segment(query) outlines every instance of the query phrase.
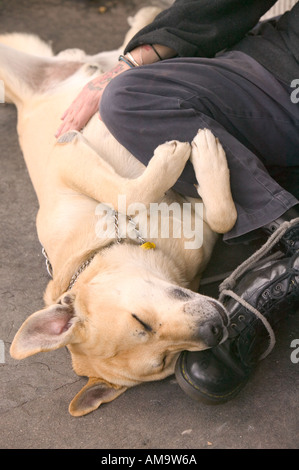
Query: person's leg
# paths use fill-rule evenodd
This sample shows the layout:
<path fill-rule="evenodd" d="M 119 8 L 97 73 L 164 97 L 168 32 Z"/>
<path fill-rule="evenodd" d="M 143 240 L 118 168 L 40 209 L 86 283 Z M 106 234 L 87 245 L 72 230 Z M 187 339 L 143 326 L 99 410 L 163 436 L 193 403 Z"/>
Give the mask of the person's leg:
<path fill-rule="evenodd" d="M 291 102 L 289 89 L 275 80 L 268 72 L 251 59 L 239 52 L 214 59 L 175 59 L 128 72 L 113 80 L 104 94 L 101 109 L 101 115 L 108 128 L 123 145 L 145 164 L 149 161 L 155 148 L 164 141 L 173 139 L 192 141 L 199 128 L 209 128 L 219 139 L 225 149 L 230 170 L 232 191 L 238 212 L 238 220 L 232 231 L 225 236 L 232 240 L 261 226 L 268 234 L 282 229 L 279 247 L 282 251 L 279 259 L 254 266 L 236 281 L 233 296 L 225 295 L 221 298 L 227 309 L 230 322 L 228 339 L 218 347 L 206 351 L 194 352 L 185 351 L 180 355 L 176 368 L 176 377 L 181 387 L 195 399 L 219 402 L 232 398 L 244 385 L 250 376 L 269 330 L 255 312 L 260 312 L 272 326 L 299 302 L 299 213 L 296 198 L 279 186 L 269 175 L 264 165 L 299 165 L 299 134 L 296 130 L 299 122 L 299 108 Z M 188 165 L 174 188 L 186 195 L 196 196 L 194 189 L 195 177 L 192 167 Z M 282 225 L 286 220 L 295 219 L 292 225 Z"/>
<path fill-rule="evenodd" d="M 100 112 L 103 120 L 116 139 L 141 161 L 147 164 L 157 146 L 165 141 L 175 139 L 186 141 L 192 141 L 199 128 L 209 128 L 219 139 L 225 149 L 231 176 L 232 193 L 238 212 L 238 220 L 232 231 L 225 235 L 225 239 L 234 238 L 264 225 L 281 215 L 297 203 L 297 199 L 279 186 L 269 175 L 264 165 L 275 165 L 286 166 L 298 164 L 299 134 L 294 131 L 299 122 L 299 109 L 290 100 L 289 90 L 274 79 L 266 70 L 245 54 L 234 52 L 212 59 L 175 59 L 129 71 L 115 78 L 107 88 L 102 99 Z M 196 180 L 192 166 L 189 162 L 174 188 L 185 195 L 197 196 L 194 184 Z"/>

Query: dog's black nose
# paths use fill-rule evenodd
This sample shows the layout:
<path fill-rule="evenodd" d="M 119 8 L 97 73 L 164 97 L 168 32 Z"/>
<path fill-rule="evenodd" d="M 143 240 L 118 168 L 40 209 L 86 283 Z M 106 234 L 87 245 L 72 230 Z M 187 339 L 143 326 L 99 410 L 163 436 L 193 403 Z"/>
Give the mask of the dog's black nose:
<path fill-rule="evenodd" d="M 218 345 L 222 340 L 227 333 L 226 327 L 228 323 L 228 315 L 224 307 L 220 303 L 212 300 L 209 304 L 211 309 L 209 313 L 209 317 L 198 327 L 197 333 L 201 340 L 209 347 L 214 347 Z"/>
<path fill-rule="evenodd" d="M 208 347 L 214 347 L 218 345 L 222 339 L 223 337 L 223 326 L 222 322 L 218 321 L 220 322 L 213 320 L 215 321 L 207 321 L 198 328 L 198 335 L 204 342 Z"/>
<path fill-rule="evenodd" d="M 184 307 L 184 312 L 192 316 L 195 320 L 195 327 L 193 330 L 193 336 L 195 340 L 205 344 L 208 349 L 216 346 L 227 337 L 228 313 L 222 304 L 213 299 L 202 296 L 199 300 L 187 302 Z"/>

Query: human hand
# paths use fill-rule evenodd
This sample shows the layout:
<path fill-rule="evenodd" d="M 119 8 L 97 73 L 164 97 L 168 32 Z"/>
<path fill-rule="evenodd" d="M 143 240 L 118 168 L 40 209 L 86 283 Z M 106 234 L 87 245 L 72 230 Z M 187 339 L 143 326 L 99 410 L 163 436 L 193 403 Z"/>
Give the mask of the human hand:
<path fill-rule="evenodd" d="M 130 68 L 125 62 L 120 62 L 109 71 L 87 83 L 83 89 L 64 113 L 61 118 L 63 122 L 56 132 L 55 137 L 57 138 L 64 133 L 70 130 L 76 130 L 80 131 L 87 123 L 95 113 L 99 110 L 99 106 L 104 89 L 113 78 L 126 70 Z"/>

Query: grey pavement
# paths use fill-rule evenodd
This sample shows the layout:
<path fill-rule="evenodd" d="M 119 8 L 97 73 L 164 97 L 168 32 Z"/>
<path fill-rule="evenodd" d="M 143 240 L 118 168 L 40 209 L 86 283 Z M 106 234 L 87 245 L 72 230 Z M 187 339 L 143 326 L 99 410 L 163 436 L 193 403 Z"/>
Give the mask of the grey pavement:
<path fill-rule="evenodd" d="M 113 402 L 82 418 L 75 418 L 68 414 L 68 403 L 87 381 L 72 372 L 70 357 L 66 348 L 49 353 L 43 353 L 21 361 L 13 360 L 9 355 L 9 346 L 17 330 L 26 317 L 43 306 L 42 297 L 48 278 L 35 229 L 37 202 L 18 144 L 16 129 L 16 111 L 12 105 L 0 104 L 0 119 L 1 198 L 0 203 L 1 228 L 0 235 L 1 258 L 0 271 L 1 318 L 0 325 L 0 347 L 5 344 L 5 357 L 0 366 L 0 449 L 271 449 L 296 449 L 299 443 L 298 433 L 299 429 L 298 408 L 299 401 L 298 384 L 299 365 L 291 361 L 291 341 L 299 337 L 298 315 L 288 317 L 280 328 L 275 349 L 260 365 L 245 389 L 232 401 L 220 406 L 207 406 L 193 401 L 182 392 L 173 376 L 162 381 L 141 385 L 130 390 Z M 36 33 L 47 41 L 52 41 L 55 52 L 71 47 L 79 47 L 90 53 L 119 47 L 127 30 L 126 18 L 147 3 L 140 0 L 63 0 L 0 0 L 0 33 L 18 31 Z M 252 246 L 227 247 L 220 242 L 217 246 L 206 275 L 211 276 L 234 268 L 253 250 Z M 217 296 L 217 283 L 202 288 L 202 292 Z M 103 14 L 98 11 L 101 6 L 107 8 Z"/>

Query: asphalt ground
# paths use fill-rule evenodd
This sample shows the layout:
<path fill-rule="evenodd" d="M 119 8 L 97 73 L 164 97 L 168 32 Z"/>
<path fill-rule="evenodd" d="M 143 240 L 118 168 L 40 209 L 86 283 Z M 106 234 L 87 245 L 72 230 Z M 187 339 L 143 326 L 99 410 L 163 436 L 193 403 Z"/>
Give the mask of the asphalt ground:
<path fill-rule="evenodd" d="M 0 365 L 0 449 L 111 449 L 179 449 L 181 454 L 191 449 L 297 449 L 299 444 L 298 395 L 298 379 L 299 365 L 291 361 L 291 341 L 299 337 L 298 315 L 287 317 L 281 326 L 274 351 L 261 363 L 245 388 L 234 400 L 220 406 L 209 406 L 195 402 L 184 394 L 173 376 L 162 381 L 145 384 L 130 390 L 113 402 L 82 418 L 75 418 L 68 414 L 68 403 L 87 381 L 72 372 L 70 358 L 66 348 L 17 361 L 9 357 L 9 346 L 17 330 L 28 315 L 42 307 L 42 294 L 49 281 L 35 228 L 37 201 L 19 147 L 16 131 L 16 110 L 12 105 L 0 104 L 0 125 L 1 193 L 0 206 L 1 225 L 0 238 L 1 256 L 0 273 L 1 314 L 0 329 L 0 347 L 5 346 Z M 83 49 L 90 54 L 119 47 L 128 28 L 126 18 L 148 3 L 138 0 L 0 0 L 0 33 L 16 31 L 35 33 L 47 41 L 51 41 L 55 52 L 74 47 Z M 235 268 L 255 247 L 248 246 L 229 247 L 220 242 L 217 246 L 206 275 L 211 276 Z M 217 283 L 202 288 L 202 292 L 217 296 Z M 289 182 L 294 172 L 284 178 Z"/>

